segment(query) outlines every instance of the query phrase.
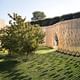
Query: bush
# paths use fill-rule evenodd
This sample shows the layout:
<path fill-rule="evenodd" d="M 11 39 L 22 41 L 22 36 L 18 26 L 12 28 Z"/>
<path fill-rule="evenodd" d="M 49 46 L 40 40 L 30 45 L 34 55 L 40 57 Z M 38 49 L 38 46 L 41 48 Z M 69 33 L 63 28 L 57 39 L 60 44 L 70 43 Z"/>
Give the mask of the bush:
<path fill-rule="evenodd" d="M 9 13 L 9 15 L 12 20 L 9 22 L 10 26 L 7 26 L 5 30 L 4 28 L 2 32 L 3 36 L 1 38 L 1 44 L 2 48 L 8 49 L 9 51 L 10 56 L 12 54 L 13 54 L 17 53 L 22 55 L 26 55 L 27 56 L 29 54 L 33 53 L 36 49 L 39 44 L 43 39 L 44 35 L 40 27 L 41 26 L 36 25 L 32 25 L 28 22 L 25 21 L 25 17 L 24 20 L 21 16 L 14 13 L 12 17 Z"/>
<path fill-rule="evenodd" d="M 75 13 L 73 15 L 73 19 L 78 18 L 80 18 L 80 12 Z"/>
<path fill-rule="evenodd" d="M 63 15 L 60 17 L 60 21 L 68 20 L 73 19 L 73 15 L 71 14 L 66 14 L 68 15 Z"/>

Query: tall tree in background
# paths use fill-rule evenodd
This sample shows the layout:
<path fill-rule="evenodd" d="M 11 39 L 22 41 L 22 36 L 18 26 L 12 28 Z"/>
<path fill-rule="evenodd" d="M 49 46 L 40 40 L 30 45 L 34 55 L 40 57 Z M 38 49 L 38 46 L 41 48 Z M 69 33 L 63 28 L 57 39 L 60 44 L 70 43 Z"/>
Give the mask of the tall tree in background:
<path fill-rule="evenodd" d="M 38 11 L 36 11 L 32 13 L 33 15 L 33 17 L 31 19 L 32 21 L 41 20 L 45 18 L 47 16 L 43 13 L 45 12 Z"/>

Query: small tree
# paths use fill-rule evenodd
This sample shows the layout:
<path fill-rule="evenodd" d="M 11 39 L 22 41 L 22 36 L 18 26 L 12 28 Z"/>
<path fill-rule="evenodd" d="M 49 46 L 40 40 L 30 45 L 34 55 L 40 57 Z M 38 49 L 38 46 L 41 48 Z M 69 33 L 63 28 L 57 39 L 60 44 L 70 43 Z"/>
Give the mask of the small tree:
<path fill-rule="evenodd" d="M 45 18 L 47 16 L 43 13 L 45 12 L 38 11 L 36 11 L 32 13 L 33 15 L 33 17 L 31 19 L 32 21 L 41 20 Z"/>
<path fill-rule="evenodd" d="M 14 13 L 12 17 L 10 14 L 8 14 L 9 16 L 12 20 L 9 21 L 10 26 L 6 27 L 7 28 L 3 30 L 3 35 L 1 37 L 1 44 L 2 48 L 8 49 L 9 51 L 9 53 L 10 55 L 15 53 L 22 54 L 24 55 L 24 53 L 27 57 L 27 55 L 33 53 L 31 52 L 35 51 L 38 46 L 38 45 L 42 40 L 44 36 L 44 35 L 40 27 L 41 26 L 36 25 L 32 25 L 28 22 L 25 21 L 25 18 L 23 18 L 19 15 Z"/>

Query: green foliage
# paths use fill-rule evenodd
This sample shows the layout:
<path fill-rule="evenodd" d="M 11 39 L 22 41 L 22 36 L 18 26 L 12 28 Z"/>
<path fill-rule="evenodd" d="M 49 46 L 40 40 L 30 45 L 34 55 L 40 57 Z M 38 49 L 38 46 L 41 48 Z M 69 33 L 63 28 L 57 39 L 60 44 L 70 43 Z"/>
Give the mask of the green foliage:
<path fill-rule="evenodd" d="M 14 13 L 12 17 L 10 14 L 8 14 L 9 16 L 12 20 L 9 21 L 10 26 L 7 26 L 6 29 L 4 29 L 2 30 L 3 34 L 2 32 L 3 35 L 1 37 L 1 44 L 2 48 L 4 48 L 8 50 L 10 54 L 16 53 L 21 54 L 26 54 L 26 56 L 36 50 L 36 49 L 38 45 L 42 40 L 44 36 L 44 35 L 40 27 L 41 26 L 36 25 L 32 25 L 28 22 L 25 21 L 25 18 L 23 18 L 19 15 L 15 13 Z"/>
<path fill-rule="evenodd" d="M 31 19 L 32 21 L 41 20 L 45 18 L 47 16 L 43 13 L 45 12 L 38 11 L 36 11 L 32 13 L 33 15 L 33 17 Z"/>
<path fill-rule="evenodd" d="M 73 15 L 73 19 L 78 18 L 80 18 L 80 12 L 75 13 Z"/>
<path fill-rule="evenodd" d="M 53 18 L 49 18 L 41 20 L 35 21 L 37 20 L 32 21 L 31 24 L 39 24 L 41 26 L 47 26 L 55 24 L 61 21 L 69 20 L 74 19 L 80 18 L 80 12 L 75 12 L 77 13 L 72 13 L 63 15 L 61 16 L 57 16 Z"/>
<path fill-rule="evenodd" d="M 73 14 L 65 14 L 67 15 L 63 15 L 60 17 L 60 21 L 68 20 L 73 19 Z"/>
<path fill-rule="evenodd" d="M 47 26 L 52 25 L 60 21 L 60 18 L 58 17 L 53 17 L 55 18 L 50 18 L 42 20 L 34 21 L 31 22 L 31 24 L 37 24 L 41 26 Z"/>

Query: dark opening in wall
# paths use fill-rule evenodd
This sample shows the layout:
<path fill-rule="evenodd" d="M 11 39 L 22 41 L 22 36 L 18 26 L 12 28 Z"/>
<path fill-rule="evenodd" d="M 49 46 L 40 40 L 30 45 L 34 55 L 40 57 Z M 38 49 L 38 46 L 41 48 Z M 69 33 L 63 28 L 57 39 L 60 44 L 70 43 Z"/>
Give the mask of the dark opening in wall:
<path fill-rule="evenodd" d="M 59 43 L 58 38 L 58 37 L 56 33 L 55 32 L 54 41 L 54 47 L 58 46 L 58 41 Z"/>

